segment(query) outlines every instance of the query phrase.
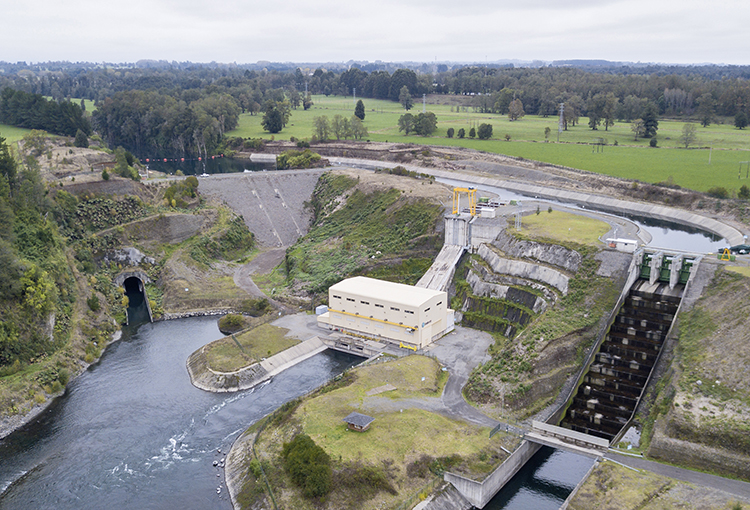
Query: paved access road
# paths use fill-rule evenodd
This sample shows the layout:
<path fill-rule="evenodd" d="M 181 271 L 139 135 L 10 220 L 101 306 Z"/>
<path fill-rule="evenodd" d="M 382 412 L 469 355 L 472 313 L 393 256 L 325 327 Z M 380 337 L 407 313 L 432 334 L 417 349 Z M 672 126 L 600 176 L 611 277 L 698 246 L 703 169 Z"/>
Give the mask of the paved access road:
<path fill-rule="evenodd" d="M 634 468 L 652 472 L 659 475 L 682 481 L 713 488 L 738 496 L 746 500 L 750 500 L 750 483 L 691 470 L 657 462 L 648 460 L 643 458 L 619 454 L 611 451 L 606 454 L 604 458 L 618 462 Z"/>

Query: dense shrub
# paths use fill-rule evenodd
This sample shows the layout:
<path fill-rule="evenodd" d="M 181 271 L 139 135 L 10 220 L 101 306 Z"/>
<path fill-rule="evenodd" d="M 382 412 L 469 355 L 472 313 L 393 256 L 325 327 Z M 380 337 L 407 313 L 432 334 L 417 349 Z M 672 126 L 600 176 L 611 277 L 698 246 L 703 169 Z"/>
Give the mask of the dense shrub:
<path fill-rule="evenodd" d="M 190 254 L 193 259 L 203 264 L 210 265 L 211 260 L 219 259 L 228 261 L 237 259 L 253 247 L 254 243 L 254 237 L 245 224 L 242 217 L 235 217 L 229 222 L 228 227 L 217 234 L 201 236 L 191 250 Z"/>
<path fill-rule="evenodd" d="M 262 149 L 264 146 L 264 140 L 261 138 L 249 138 L 244 141 L 243 145 L 245 149 Z"/>
<path fill-rule="evenodd" d="M 729 193 L 727 189 L 723 187 L 713 187 L 708 189 L 706 193 L 710 196 L 721 199 L 725 199 L 729 197 Z"/>
<path fill-rule="evenodd" d="M 198 179 L 194 176 L 190 176 L 185 179 L 171 184 L 165 191 L 164 199 L 167 205 L 180 208 L 187 208 L 188 204 L 187 200 L 197 197 L 197 191 L 199 184 Z"/>
<path fill-rule="evenodd" d="M 313 168 L 321 159 L 320 155 L 307 149 L 303 151 L 294 150 L 286 151 L 278 155 L 276 159 L 278 169 L 301 168 Z"/>
<path fill-rule="evenodd" d="M 482 123 L 479 127 L 477 131 L 477 135 L 479 139 L 486 140 L 492 137 L 493 129 L 492 125 L 487 123 Z"/>
<path fill-rule="evenodd" d="M 92 297 L 87 298 L 87 304 L 91 311 L 96 312 L 98 312 L 101 308 L 99 300 L 97 296 L 95 295 L 90 296 Z"/>
<path fill-rule="evenodd" d="M 241 330 L 245 327 L 245 321 L 241 315 L 232 314 L 228 314 L 218 320 L 218 327 L 220 331 L 224 334 L 231 334 Z"/>
<path fill-rule="evenodd" d="M 269 310 L 270 306 L 268 299 L 264 298 L 259 298 L 257 299 L 250 299 L 246 300 L 242 303 L 241 308 L 243 312 L 252 316 L 257 317 L 262 315 Z"/>
<path fill-rule="evenodd" d="M 331 490 L 332 478 L 332 472 L 330 464 L 330 458 L 320 446 L 316 445 L 314 441 L 306 434 L 298 434 L 292 441 L 283 445 L 282 456 L 285 470 L 289 475 L 293 483 L 301 489 L 304 496 L 308 498 L 318 498 L 326 495 Z"/>

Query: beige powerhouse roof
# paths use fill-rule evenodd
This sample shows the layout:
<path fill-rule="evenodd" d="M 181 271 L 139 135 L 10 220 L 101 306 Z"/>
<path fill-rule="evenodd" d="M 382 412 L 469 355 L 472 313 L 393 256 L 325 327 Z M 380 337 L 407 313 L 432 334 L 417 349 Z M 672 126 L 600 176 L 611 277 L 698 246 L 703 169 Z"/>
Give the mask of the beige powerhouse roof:
<path fill-rule="evenodd" d="M 445 293 L 434 290 L 369 278 L 367 277 L 359 276 L 343 280 L 329 288 L 330 292 L 340 292 L 352 295 L 366 297 L 376 300 L 380 300 L 414 306 L 417 307 L 431 298 Z"/>

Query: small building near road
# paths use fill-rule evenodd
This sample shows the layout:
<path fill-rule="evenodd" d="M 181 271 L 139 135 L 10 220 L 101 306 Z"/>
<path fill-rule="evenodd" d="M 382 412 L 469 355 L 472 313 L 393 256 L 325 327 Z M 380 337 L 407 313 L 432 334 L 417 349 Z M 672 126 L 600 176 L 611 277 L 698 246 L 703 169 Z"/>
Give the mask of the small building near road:
<path fill-rule="evenodd" d="M 374 420 L 374 418 L 357 412 L 353 412 L 342 420 L 347 423 L 349 429 L 359 432 L 363 432 L 368 430 L 371 424 Z"/>
<path fill-rule="evenodd" d="M 390 342 L 416 351 L 423 348 L 454 329 L 454 310 L 448 308 L 448 297 L 446 292 L 390 282 L 360 276 L 344 280 L 330 287 L 328 311 L 318 316 L 318 325 L 330 329 L 383 342 Z"/>
<path fill-rule="evenodd" d="M 610 248 L 614 248 L 620 251 L 630 253 L 634 253 L 638 248 L 638 242 L 637 240 L 618 238 L 610 238 L 606 240 Z"/>

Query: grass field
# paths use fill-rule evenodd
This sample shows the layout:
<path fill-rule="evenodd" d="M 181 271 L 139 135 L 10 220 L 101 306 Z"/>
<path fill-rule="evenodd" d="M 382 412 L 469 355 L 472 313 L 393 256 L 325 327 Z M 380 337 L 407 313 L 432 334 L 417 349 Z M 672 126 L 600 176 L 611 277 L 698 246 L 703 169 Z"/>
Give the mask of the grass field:
<path fill-rule="evenodd" d="M 374 411 L 367 406 L 379 406 L 374 401 L 381 399 L 392 401 L 399 408 L 397 401 L 420 396 L 439 397 L 447 379 L 435 359 L 419 356 L 411 356 L 356 370 L 356 383 L 304 402 L 295 413 L 307 433 L 334 458 L 339 458 L 345 461 L 360 461 L 377 464 L 383 459 L 391 458 L 398 463 L 412 461 L 419 453 L 437 457 L 454 454 L 471 457 L 486 448 L 497 449 L 502 440 L 501 436 L 488 440 L 488 429 L 454 421 L 441 415 L 417 409 L 409 409 L 407 403 L 402 410 Z M 377 418 L 366 434 L 350 433 L 342 419 L 351 412 L 358 409 Z M 386 384 L 392 384 L 397 389 L 368 397 L 367 392 Z M 479 471 L 488 471 L 492 467 L 488 465 Z"/>
<path fill-rule="evenodd" d="M 232 336 L 225 337 L 212 343 L 206 350 L 206 355 L 211 369 L 221 372 L 231 372 L 260 361 L 264 358 L 273 355 L 299 343 L 298 339 L 285 336 L 289 330 L 284 328 L 276 327 L 269 324 L 265 324 L 251 330 Z"/>
<path fill-rule="evenodd" d="M 6 143 L 11 144 L 17 142 L 23 138 L 30 131 L 29 129 L 19 128 L 12 126 L 8 125 L 0 124 L 0 137 L 1 137 L 6 139 Z"/>
<path fill-rule="evenodd" d="M 599 238 L 611 229 L 607 223 L 584 216 L 564 212 L 543 210 L 539 213 L 523 217 L 521 233 L 524 237 L 531 238 L 551 239 L 557 241 L 592 245 L 596 246 L 600 244 Z"/>
<path fill-rule="evenodd" d="M 424 466 L 452 456 L 450 470 L 481 479 L 508 456 L 502 449 L 514 450 L 520 442 L 518 437 L 501 432 L 489 439 L 489 429 L 450 419 L 440 414 L 412 407 L 409 399 L 425 397 L 439 398 L 447 378 L 435 359 L 413 355 L 359 368 L 347 374 L 339 387 L 304 400 L 288 417 L 265 429 L 258 438 L 256 449 L 271 480 L 276 499 L 282 508 L 355 508 L 362 510 L 397 507 L 405 498 L 415 495 L 434 475 L 430 473 L 416 474 L 413 465 L 424 461 Z M 364 468 L 383 473 L 395 491 L 389 494 L 383 491 L 369 492 L 367 478 L 362 478 L 351 487 L 334 482 L 335 490 L 319 505 L 295 496 L 280 467 L 279 456 L 282 444 L 289 441 L 298 433 L 308 434 L 330 457 L 335 479 L 351 476 L 356 471 Z M 375 420 L 368 431 L 361 433 L 349 431 L 342 419 L 355 410 L 373 416 Z M 367 395 L 373 388 L 380 392 L 387 383 L 397 389 Z M 344 506 L 335 502 L 346 501 Z"/>
<path fill-rule="evenodd" d="M 445 104 L 428 104 L 427 109 L 438 116 L 438 130 L 433 137 L 405 136 L 398 131 L 397 120 L 404 112 L 399 103 L 365 98 L 366 115 L 365 120 L 370 140 L 465 147 L 562 165 L 614 176 L 650 182 L 672 181 L 680 186 L 703 191 L 715 186 L 736 190 L 743 184 L 750 185 L 750 178 L 737 179 L 741 161 L 750 161 L 750 130 L 738 130 L 730 124 L 716 124 L 705 128 L 698 126 L 698 140 L 695 149 L 681 149 L 679 139 L 684 121 L 659 120 L 658 148 L 650 148 L 646 139 L 634 141 L 629 123 L 617 123 L 607 131 L 588 129 L 586 118 L 581 118 L 580 124 L 562 133 L 557 144 L 557 119 L 528 115 L 518 121 L 510 122 L 506 116 L 459 111 Z M 275 139 L 310 138 L 313 132 L 313 119 L 318 116 L 353 115 L 354 103 L 352 98 L 313 96 L 314 105 L 310 110 L 294 109 L 289 124 Z M 262 115 L 242 114 L 237 129 L 227 134 L 231 136 L 270 138 L 260 125 Z M 493 138 L 489 140 L 446 138 L 448 127 L 469 129 L 482 123 L 493 124 Z M 600 137 L 606 138 L 608 144 L 602 152 L 594 152 L 590 144 Z M 550 143 L 545 143 L 544 128 L 551 128 Z M 422 105 L 417 103 L 410 113 L 421 113 Z M 510 142 L 504 140 L 506 133 L 512 137 Z"/>

